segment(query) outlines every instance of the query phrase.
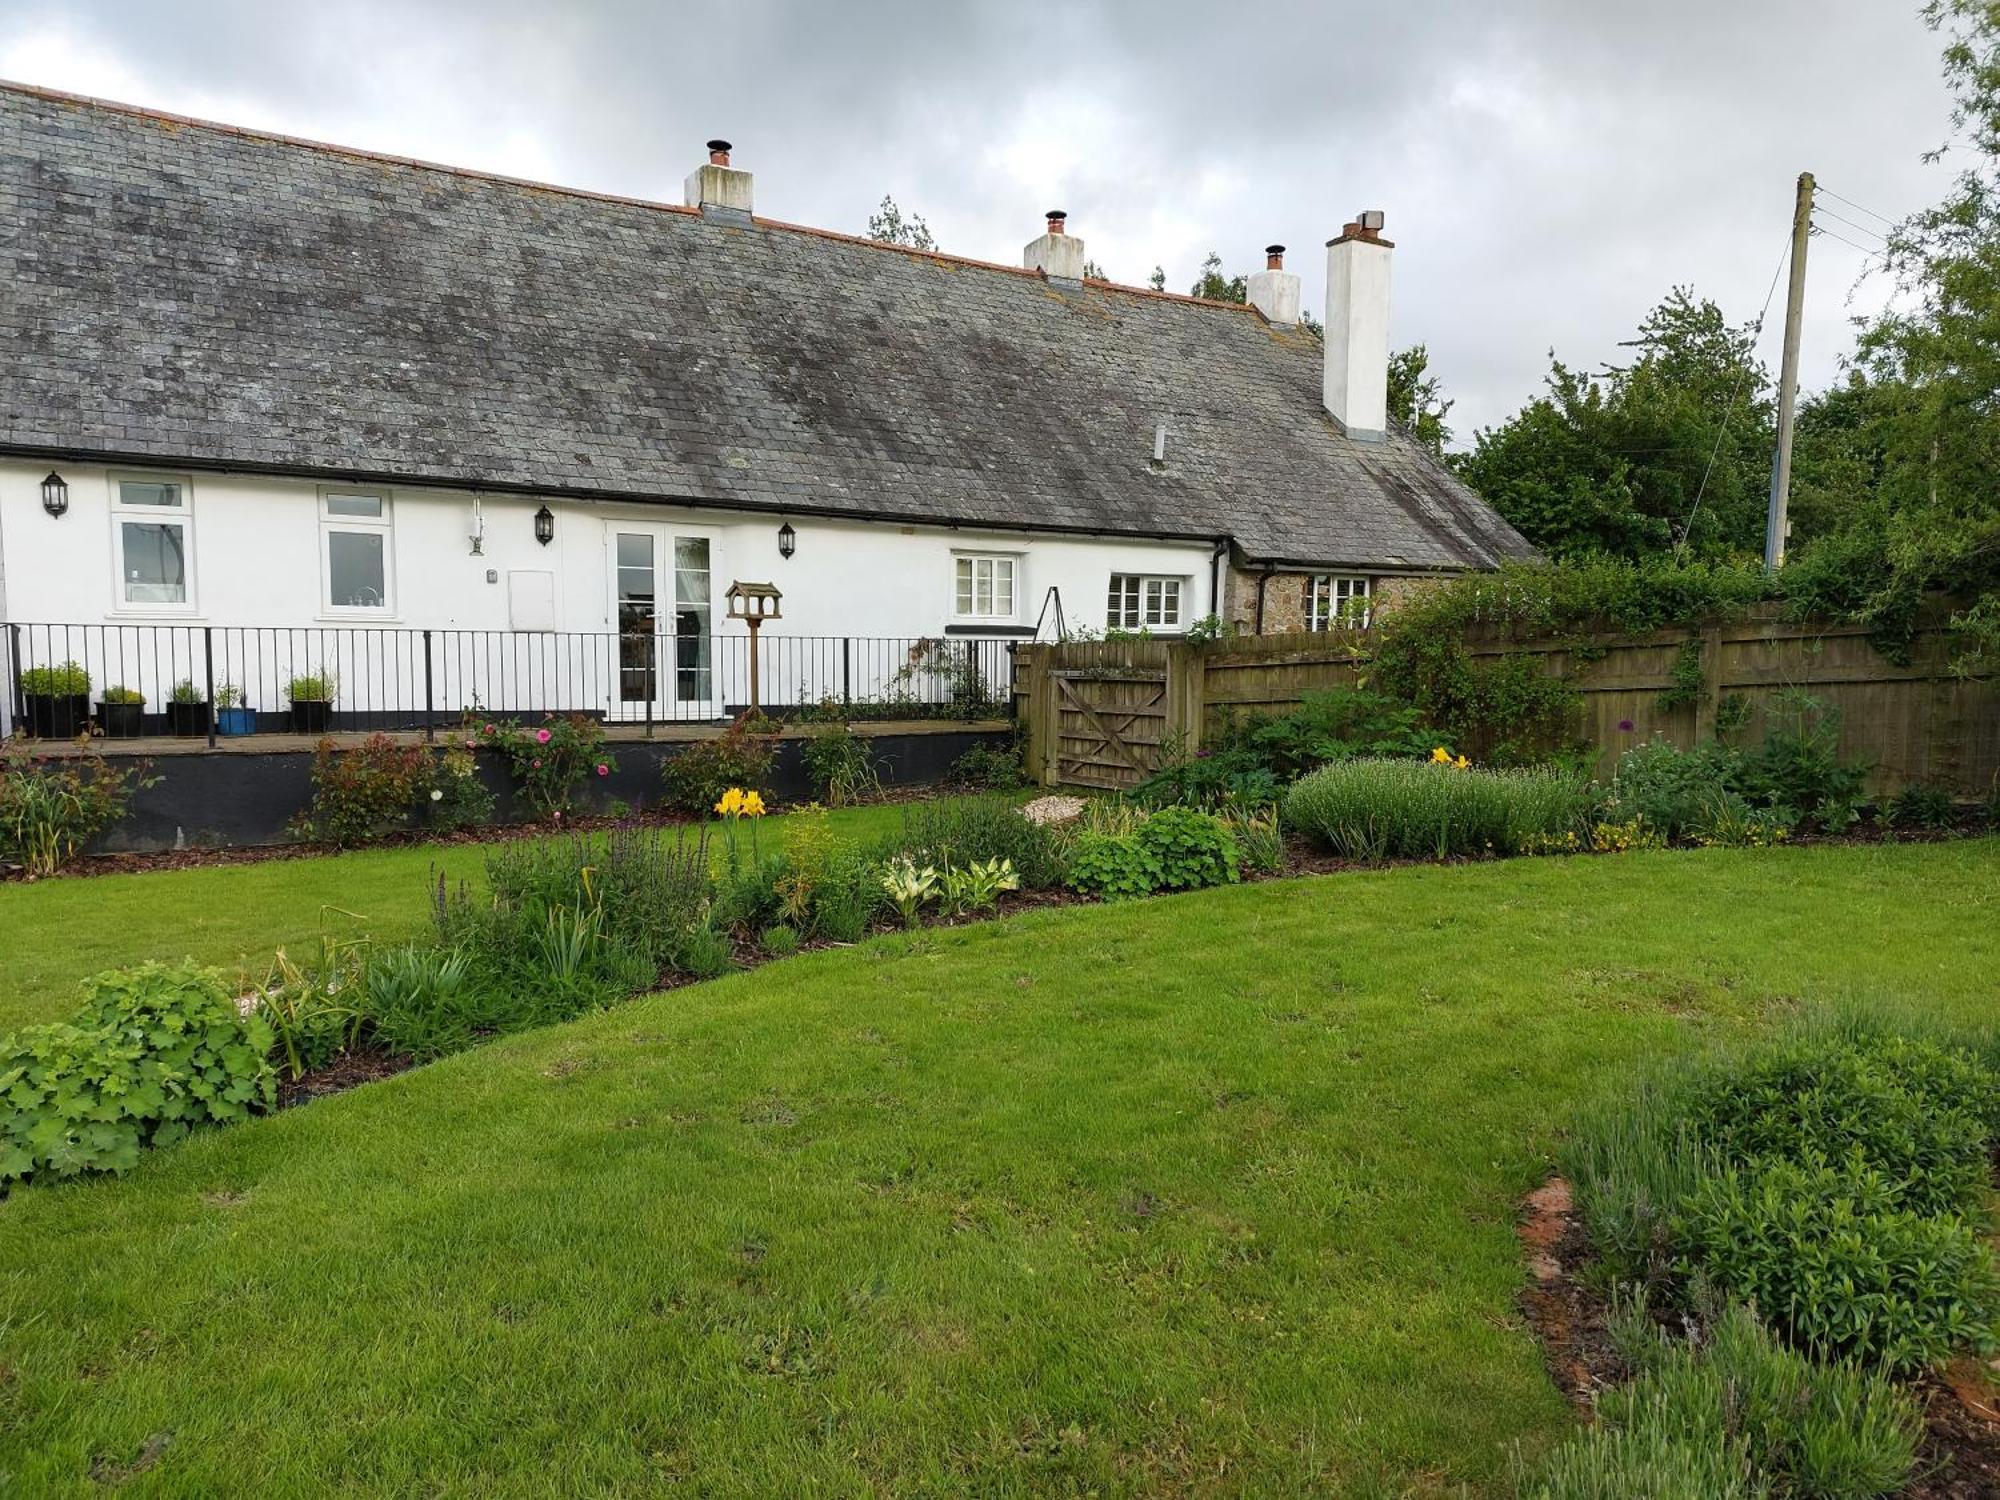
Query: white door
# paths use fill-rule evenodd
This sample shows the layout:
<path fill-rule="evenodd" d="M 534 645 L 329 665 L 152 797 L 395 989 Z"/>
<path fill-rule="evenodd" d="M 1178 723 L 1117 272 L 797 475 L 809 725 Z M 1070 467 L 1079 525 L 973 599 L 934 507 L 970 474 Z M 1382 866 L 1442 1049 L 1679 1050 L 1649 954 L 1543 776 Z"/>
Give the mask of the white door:
<path fill-rule="evenodd" d="M 610 529 L 611 613 L 618 639 L 616 670 L 608 707 L 613 719 L 697 720 L 721 716 L 714 675 L 711 571 L 712 537 L 654 524 L 613 522 Z"/>

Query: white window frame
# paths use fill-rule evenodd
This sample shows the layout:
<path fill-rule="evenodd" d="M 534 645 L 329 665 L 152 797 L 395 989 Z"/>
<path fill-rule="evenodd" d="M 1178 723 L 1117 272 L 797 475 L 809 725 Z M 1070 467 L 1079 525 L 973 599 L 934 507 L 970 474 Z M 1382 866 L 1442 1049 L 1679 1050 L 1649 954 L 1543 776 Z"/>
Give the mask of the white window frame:
<path fill-rule="evenodd" d="M 1011 625 L 1018 622 L 1021 607 L 1023 560 L 1022 554 L 1000 551 L 954 550 L 951 581 L 950 611 L 952 620 L 959 623 L 991 625 Z M 988 568 L 989 601 L 995 593 L 999 569 L 1003 566 L 1007 569 L 1009 601 L 1006 612 L 991 609 L 981 613 L 977 607 L 978 573 L 982 564 Z M 960 608 L 959 583 L 961 572 L 969 567 L 971 571 L 972 589 L 972 608 L 968 610 Z"/>
<path fill-rule="evenodd" d="M 318 612 L 320 618 L 382 622 L 398 619 L 393 498 L 389 490 L 374 486 L 320 486 L 317 497 L 319 544 L 319 571 Z M 330 536 L 336 532 L 363 532 L 379 534 L 383 539 L 384 602 L 380 607 L 337 605 L 332 599 L 331 556 Z M 382 513 L 375 517 L 332 514 L 329 502 L 338 497 L 378 499 Z"/>
<path fill-rule="evenodd" d="M 1322 632 L 1332 629 L 1335 623 L 1343 619 L 1347 608 L 1354 599 L 1370 600 L 1352 623 L 1366 629 L 1372 621 L 1372 579 L 1365 575 L 1335 574 L 1316 574 L 1311 577 L 1308 596 L 1307 623 L 1309 631 Z"/>
<path fill-rule="evenodd" d="M 1144 630 L 1176 634 L 1184 628 L 1187 580 L 1183 575 L 1171 575 L 1113 572 L 1107 590 L 1106 628 L 1110 630 Z M 1171 613 L 1165 608 L 1170 598 L 1172 605 Z M 1118 596 L 1117 606 L 1112 601 L 1114 594 Z"/>
<path fill-rule="evenodd" d="M 111 614 L 185 617 L 197 614 L 194 505 L 193 485 L 188 475 L 164 472 L 123 470 L 107 473 L 110 524 L 109 546 L 112 565 Z M 181 526 L 186 598 L 178 602 L 129 601 L 126 596 L 127 574 L 124 556 L 124 524 L 130 522 L 158 524 L 169 519 Z M 178 507 L 128 506 L 123 502 L 123 486 L 128 483 L 172 484 L 178 487 L 182 501 Z"/>

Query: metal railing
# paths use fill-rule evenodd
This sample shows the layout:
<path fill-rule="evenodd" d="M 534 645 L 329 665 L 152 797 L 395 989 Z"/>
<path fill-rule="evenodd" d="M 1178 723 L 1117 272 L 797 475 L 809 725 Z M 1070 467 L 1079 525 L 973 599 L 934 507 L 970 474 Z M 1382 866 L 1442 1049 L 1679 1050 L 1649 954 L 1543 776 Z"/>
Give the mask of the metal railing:
<path fill-rule="evenodd" d="M 156 623 L 66 624 L 17 622 L 0 625 L 0 666 L 9 689 L 3 731 L 62 738 L 88 729 L 114 738 L 158 734 L 221 736 L 253 733 L 420 729 L 431 735 L 469 715 L 527 719 L 575 712 L 638 726 L 722 721 L 749 706 L 752 644 L 758 651 L 760 707 L 781 717 L 829 699 L 858 717 L 976 717 L 1011 713 L 1014 640 L 967 636 L 883 637 L 584 632 L 377 628 L 360 626 L 264 627 Z M 118 705 L 114 689 L 138 695 L 143 703 Z"/>

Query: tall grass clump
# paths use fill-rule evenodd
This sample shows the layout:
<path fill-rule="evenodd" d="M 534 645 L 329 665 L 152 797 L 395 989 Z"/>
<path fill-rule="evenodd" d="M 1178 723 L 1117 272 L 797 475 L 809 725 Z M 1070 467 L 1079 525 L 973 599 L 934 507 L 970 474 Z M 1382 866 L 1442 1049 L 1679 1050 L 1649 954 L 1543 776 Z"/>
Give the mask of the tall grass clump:
<path fill-rule="evenodd" d="M 1596 794 L 1582 775 L 1552 768 L 1495 771 L 1463 768 L 1447 763 L 1365 757 L 1331 765 L 1309 774 L 1293 786 L 1284 803 L 1285 822 L 1338 856 L 1368 860 L 1518 853 L 1560 841 L 1589 827 Z"/>

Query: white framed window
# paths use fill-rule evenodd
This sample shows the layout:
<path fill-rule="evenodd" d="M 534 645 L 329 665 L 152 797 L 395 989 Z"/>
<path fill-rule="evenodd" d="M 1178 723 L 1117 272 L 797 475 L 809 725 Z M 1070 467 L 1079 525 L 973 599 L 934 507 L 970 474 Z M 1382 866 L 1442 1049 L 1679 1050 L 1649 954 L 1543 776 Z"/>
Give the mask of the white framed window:
<path fill-rule="evenodd" d="M 115 606 L 120 610 L 191 612 L 194 606 L 192 492 L 185 477 L 147 474 L 115 474 L 110 477 L 113 557 L 117 578 Z"/>
<path fill-rule="evenodd" d="M 1150 629 L 1178 630 L 1182 624 L 1183 578 L 1167 576 L 1113 573 L 1110 578 L 1107 608 L 1106 628 L 1131 630 Z"/>
<path fill-rule="evenodd" d="M 961 619 L 1012 621 L 1016 614 L 1017 559 L 1014 555 L 958 553 L 954 559 L 954 614 Z"/>
<path fill-rule="evenodd" d="M 394 609 L 393 517 L 391 499 L 386 491 L 336 488 L 321 490 L 320 515 L 322 570 L 322 606 L 328 614 L 388 617 Z"/>
<path fill-rule="evenodd" d="M 1324 631 L 1344 625 L 1366 627 L 1370 620 L 1370 580 L 1367 576 L 1344 575 L 1316 575 L 1310 581 L 1307 605 L 1307 622 L 1309 630 Z"/>

